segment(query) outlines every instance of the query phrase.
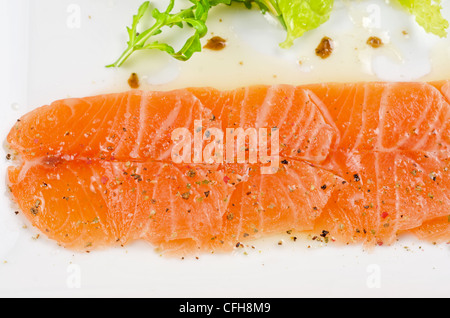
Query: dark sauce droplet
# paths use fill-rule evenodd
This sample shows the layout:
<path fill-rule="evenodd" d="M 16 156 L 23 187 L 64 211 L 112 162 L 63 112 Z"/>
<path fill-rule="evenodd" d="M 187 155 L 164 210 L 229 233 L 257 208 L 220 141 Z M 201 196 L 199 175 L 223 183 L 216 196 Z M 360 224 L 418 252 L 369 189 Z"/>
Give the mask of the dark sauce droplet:
<path fill-rule="evenodd" d="M 323 59 L 327 58 L 332 54 L 334 47 L 333 41 L 331 38 L 324 36 L 326 37 L 323 37 L 320 43 L 316 49 L 315 51 L 316 55 L 322 58 Z"/>
<path fill-rule="evenodd" d="M 370 36 L 366 43 L 373 48 L 378 48 L 382 46 L 383 44 L 382 40 L 379 38 L 374 36 Z"/>
<path fill-rule="evenodd" d="M 217 51 L 224 49 L 226 46 L 226 40 L 218 36 L 215 36 L 208 40 L 208 41 L 204 48 Z"/>
<path fill-rule="evenodd" d="M 128 82 L 129 86 L 133 89 L 136 89 L 140 87 L 139 78 L 137 74 L 136 73 L 132 73 L 129 79 L 128 78 Z"/>

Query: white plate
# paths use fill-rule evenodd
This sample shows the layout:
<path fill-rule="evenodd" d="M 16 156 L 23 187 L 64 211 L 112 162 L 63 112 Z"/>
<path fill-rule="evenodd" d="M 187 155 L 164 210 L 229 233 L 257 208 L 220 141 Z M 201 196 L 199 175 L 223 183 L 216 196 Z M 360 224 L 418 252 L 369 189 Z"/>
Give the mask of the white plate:
<path fill-rule="evenodd" d="M 299 84 L 326 81 L 394 80 L 427 80 L 448 79 L 450 75 L 450 53 L 448 41 L 425 33 L 410 17 L 378 0 L 357 2 L 337 1 L 331 20 L 318 29 L 307 34 L 288 51 L 279 49 L 277 44 L 283 40 L 284 32 L 256 11 L 246 11 L 239 8 L 223 8 L 212 11 L 209 22 L 210 32 L 225 37 L 229 46 L 221 52 L 201 52 L 185 63 L 175 61 L 159 52 L 145 53 L 118 70 L 103 68 L 119 55 L 126 41 L 125 29 L 141 1 L 87 0 L 0 0 L 0 38 L 2 45 L 0 60 L 2 73 L 0 79 L 2 119 L 0 126 L 0 136 L 3 141 L 17 118 L 34 108 L 61 98 L 127 90 L 127 77 L 134 71 L 140 75 L 145 89 L 168 89 L 187 86 L 214 86 L 218 88 L 232 88 L 243 85 L 281 83 Z M 279 237 L 254 243 L 257 249 L 239 250 L 230 255 L 204 255 L 183 260 L 160 257 L 147 243 L 138 242 L 125 248 L 87 254 L 74 254 L 43 238 L 33 239 L 37 233 L 20 214 L 16 216 L 7 194 L 6 184 L 2 182 L 0 186 L 3 194 L 0 199 L 0 296 L 135 296 L 158 297 L 345 297 L 450 296 L 449 245 L 435 246 L 404 237 L 396 246 L 378 248 L 370 253 L 358 246 L 339 248 L 332 245 L 321 246 L 305 240 L 290 242 L 286 236 L 282 246 L 278 246 Z M 336 40 L 336 50 L 328 60 L 320 60 L 314 54 L 314 49 L 324 34 Z M 378 35 L 387 43 L 383 49 L 375 50 L 367 47 L 365 40 L 371 35 Z M 1 158 L 0 175 L 5 181 L 7 162 Z M 448 1 L 444 1 L 446 18 L 450 18 Z M 157 1 L 162 9 L 167 1 Z"/>

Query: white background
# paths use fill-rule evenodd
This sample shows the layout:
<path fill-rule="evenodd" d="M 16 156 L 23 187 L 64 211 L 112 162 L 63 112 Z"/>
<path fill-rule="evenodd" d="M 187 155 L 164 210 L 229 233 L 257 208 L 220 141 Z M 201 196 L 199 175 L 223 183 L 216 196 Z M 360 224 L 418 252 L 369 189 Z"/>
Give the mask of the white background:
<path fill-rule="evenodd" d="M 222 52 L 202 52 L 186 63 L 174 61 L 159 52 L 145 53 L 119 70 L 103 68 L 119 55 L 126 41 L 125 30 L 141 1 L 85 0 L 72 1 L 62 0 L 0 0 L 0 112 L 0 139 L 4 141 L 15 120 L 32 109 L 61 98 L 127 90 L 126 81 L 132 71 L 139 72 L 145 89 L 165 89 L 195 85 L 209 85 L 221 88 L 231 88 L 241 85 L 282 82 L 296 84 L 324 81 L 349 80 L 429 80 L 448 79 L 450 75 L 448 40 L 426 34 L 408 15 L 387 6 L 381 1 L 338 2 L 329 22 L 300 39 L 291 50 L 283 51 L 276 46 L 284 37 L 283 31 L 256 12 L 233 8 L 217 9 L 210 17 L 210 31 L 227 37 L 229 46 Z M 14 215 L 15 208 L 6 193 L 6 148 L 1 152 L 0 167 L 1 184 L 0 209 L 0 296 L 39 296 L 212 297 L 350 297 L 450 296 L 450 245 L 435 246 L 404 237 L 394 246 L 377 248 L 373 251 L 364 251 L 361 246 L 337 247 L 332 244 L 324 246 L 303 238 L 291 243 L 287 235 L 254 243 L 255 249 L 240 249 L 229 255 L 200 255 L 182 260 L 159 256 L 146 242 L 138 242 L 124 248 L 79 255 L 59 247 L 42 236 L 35 241 L 36 232 L 21 215 Z M 322 35 L 330 35 L 338 43 L 330 60 L 322 61 L 314 56 L 314 49 Z M 379 35 L 387 45 L 378 51 L 366 47 L 364 41 L 370 35 Z M 446 17 L 450 18 L 448 3 L 444 0 Z M 167 1 L 158 1 L 162 9 Z M 401 35 L 403 30 L 408 30 L 408 36 Z M 280 239 L 284 240 L 282 247 L 277 244 Z"/>

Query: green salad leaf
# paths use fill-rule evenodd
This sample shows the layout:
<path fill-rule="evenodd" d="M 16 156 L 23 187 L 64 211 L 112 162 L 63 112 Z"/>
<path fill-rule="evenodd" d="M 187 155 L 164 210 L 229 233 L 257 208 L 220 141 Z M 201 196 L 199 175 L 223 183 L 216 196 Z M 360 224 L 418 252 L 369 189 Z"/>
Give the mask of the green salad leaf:
<path fill-rule="evenodd" d="M 301 37 L 306 32 L 318 27 L 327 21 L 333 8 L 334 0 L 278 0 L 278 5 L 286 25 L 287 31 L 287 39 L 279 45 L 284 48 L 288 48 L 292 46 L 295 39 Z"/>
<path fill-rule="evenodd" d="M 441 9 L 442 9 L 440 0 L 398 0 L 401 5 L 408 10 L 411 14 L 415 16 L 417 23 L 424 28 L 427 32 L 432 33 L 441 37 L 447 37 L 447 30 L 449 26 L 449 22 L 442 16 Z"/>

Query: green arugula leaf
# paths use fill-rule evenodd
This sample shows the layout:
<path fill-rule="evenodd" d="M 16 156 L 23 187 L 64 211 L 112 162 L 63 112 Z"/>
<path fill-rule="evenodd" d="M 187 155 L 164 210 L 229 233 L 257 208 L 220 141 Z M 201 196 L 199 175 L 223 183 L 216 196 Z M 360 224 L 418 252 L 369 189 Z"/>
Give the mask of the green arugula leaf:
<path fill-rule="evenodd" d="M 163 51 L 167 53 L 176 59 L 183 61 L 189 60 L 195 52 L 200 52 L 202 48 L 200 39 L 207 34 L 207 29 L 206 22 L 211 6 L 209 0 L 190 0 L 194 5 L 175 14 L 172 13 L 175 4 L 175 0 L 171 0 L 169 5 L 165 12 L 161 12 L 155 8 L 152 12 L 152 17 L 156 20 L 150 28 L 139 34 L 137 32 L 138 25 L 149 9 L 150 5 L 149 1 L 144 2 L 140 7 L 137 14 L 133 18 L 132 26 L 127 28 L 129 39 L 127 48 L 117 61 L 106 67 L 119 67 L 135 52 L 139 50 L 156 49 Z M 152 37 L 161 33 L 164 27 L 178 27 L 182 28 L 186 25 L 190 27 L 194 30 L 194 35 L 188 38 L 183 47 L 178 51 L 168 44 L 155 41 L 148 43 Z"/>
<path fill-rule="evenodd" d="M 136 42 L 137 32 L 137 28 L 140 21 L 143 17 L 148 9 L 148 8 L 150 4 L 149 2 L 144 2 L 139 9 L 137 14 L 133 17 L 133 21 L 132 26 L 131 28 L 127 27 L 127 30 L 129 35 L 130 41 L 129 39 L 128 45 L 132 45 L 131 44 Z"/>
<path fill-rule="evenodd" d="M 277 17 L 282 26 L 286 29 L 287 29 L 285 20 L 279 7 L 279 0 L 234 0 L 234 2 L 239 2 L 244 3 L 244 5 L 249 9 L 253 8 L 252 7 L 254 3 L 255 4 L 259 7 L 260 10 L 263 14 L 268 13 L 272 14 L 275 17 Z"/>

